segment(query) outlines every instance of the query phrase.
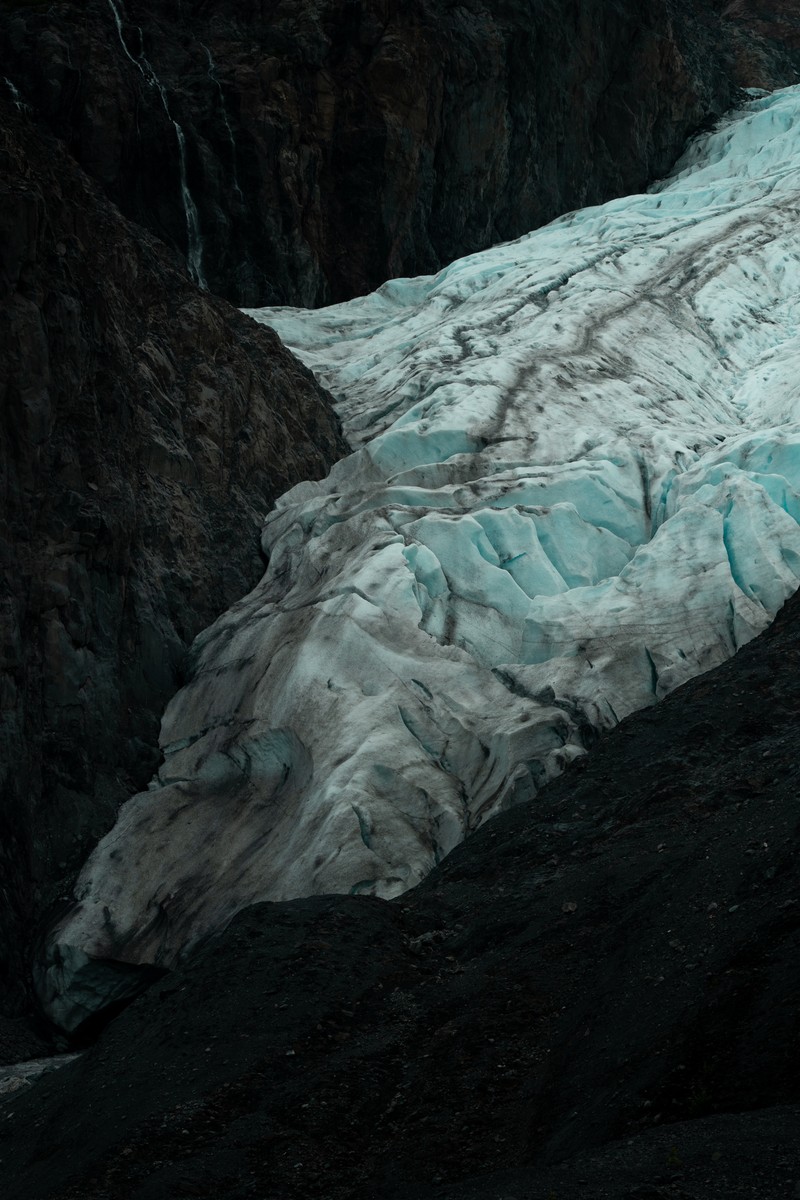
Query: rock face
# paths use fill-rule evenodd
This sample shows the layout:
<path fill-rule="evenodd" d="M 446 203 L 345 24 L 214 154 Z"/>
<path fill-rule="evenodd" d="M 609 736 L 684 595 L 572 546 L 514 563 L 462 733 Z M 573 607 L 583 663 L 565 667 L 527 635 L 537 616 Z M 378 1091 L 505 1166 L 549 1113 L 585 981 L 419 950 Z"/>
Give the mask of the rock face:
<path fill-rule="evenodd" d="M 355 450 L 320 483 L 303 483 L 281 498 L 263 526 L 269 568 L 259 585 L 198 638 L 190 683 L 170 701 L 162 725 L 163 764 L 148 790 L 130 800 L 76 881 L 74 905 L 51 931 L 40 993 L 56 1023 L 71 1029 L 123 986 L 119 963 L 168 967 L 248 903 L 336 891 L 394 896 L 412 887 L 488 817 L 531 798 L 604 730 L 728 657 L 766 626 L 800 582 L 800 431 L 797 408 L 800 235 L 793 217 L 800 203 L 800 87 L 748 102 L 692 144 L 670 177 L 649 192 L 571 214 L 526 237 L 458 261 L 436 276 L 390 282 L 373 295 L 322 310 L 259 311 L 331 387 Z M 113 962 L 107 985 L 102 982 L 103 959 Z"/>
<path fill-rule="evenodd" d="M 155 240 L 124 220 L 52 137 L 40 135 L 27 115 L 3 99 L 0 151 L 0 584 L 0 870 L 4 899 L 0 921 L 0 996 L 7 1014 L 22 1003 L 25 951 L 39 913 L 62 893 L 63 883 L 99 835 L 112 823 L 118 804 L 146 782 L 158 760 L 157 737 L 162 705 L 183 679 L 188 643 L 203 626 L 255 582 L 261 571 L 257 529 L 271 501 L 299 479 L 320 476 L 346 448 L 326 395 L 274 336 L 222 302 L 200 293 Z"/>
<path fill-rule="evenodd" d="M 636 0 L 560 0 L 447 3 L 442 0 L 285 0 L 281 3 L 132 0 L 89 0 L 86 4 L 5 5 L 0 21 L 0 53 L 7 82 L 55 132 L 124 212 L 189 257 L 213 289 L 240 304 L 322 304 L 369 291 L 388 278 L 431 271 L 456 257 L 522 234 L 562 212 L 636 190 L 668 169 L 689 133 L 729 105 L 736 85 L 769 87 L 794 82 L 791 33 L 797 17 L 764 19 L 747 7 L 723 19 L 715 3 L 663 0 L 643 6 Z"/>
<path fill-rule="evenodd" d="M 75 1200 L 284 1197 L 298 1200 L 508 1200 L 556 1196 L 563 1200 L 786 1200 L 800 1173 L 800 1091 L 796 1049 L 800 925 L 797 841 L 798 705 L 800 701 L 800 597 L 794 597 L 767 631 L 725 664 L 624 722 L 537 798 L 485 825 L 414 890 L 395 902 L 357 896 L 323 897 L 251 908 L 190 962 L 136 1001 L 83 1057 L 8 1101 L 11 1115 L 0 1121 L 0 1157 L 7 1200 Z"/>

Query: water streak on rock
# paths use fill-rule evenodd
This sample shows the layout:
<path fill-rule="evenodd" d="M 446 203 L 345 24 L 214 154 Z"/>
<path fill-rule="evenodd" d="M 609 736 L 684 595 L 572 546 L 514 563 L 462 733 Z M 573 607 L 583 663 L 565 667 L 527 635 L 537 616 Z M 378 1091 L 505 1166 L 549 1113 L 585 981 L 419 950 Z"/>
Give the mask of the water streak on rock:
<path fill-rule="evenodd" d="M 189 186 L 186 138 L 182 126 L 172 115 L 166 91 L 152 65 L 143 53 L 136 57 L 131 52 L 125 39 L 122 15 L 114 0 L 108 0 L 115 22 L 121 45 L 127 57 L 138 69 L 147 83 L 157 91 L 165 113 L 174 128 L 178 148 L 180 191 L 185 218 L 187 239 L 187 263 L 191 277 L 201 287 L 208 290 L 203 268 L 203 244 L 198 211 Z"/>
<path fill-rule="evenodd" d="M 3 81 L 10 93 L 12 101 L 19 112 L 29 111 L 29 106 L 25 104 L 21 97 L 19 90 L 8 77 L 3 76 Z"/>
<path fill-rule="evenodd" d="M 244 197 L 239 182 L 237 164 L 237 153 L 235 139 L 228 115 L 224 93 L 218 75 L 216 65 L 210 50 L 206 45 L 201 46 L 207 58 L 208 64 L 208 76 L 215 85 L 219 96 L 221 111 L 230 147 L 231 158 L 232 181 L 234 190 L 240 203 L 244 205 Z"/>

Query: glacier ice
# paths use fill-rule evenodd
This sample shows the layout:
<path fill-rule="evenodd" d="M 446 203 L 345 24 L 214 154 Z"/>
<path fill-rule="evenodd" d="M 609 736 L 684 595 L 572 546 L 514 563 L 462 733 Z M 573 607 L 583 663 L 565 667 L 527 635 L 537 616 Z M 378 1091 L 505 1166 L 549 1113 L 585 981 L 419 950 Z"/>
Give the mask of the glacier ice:
<path fill-rule="evenodd" d="M 50 933 L 50 963 L 40 966 L 39 989 L 56 1021 L 77 1025 L 91 1004 L 62 964 L 79 957 L 166 966 L 250 902 L 342 890 L 393 896 L 416 883 L 466 834 L 494 813 L 533 796 L 601 730 L 721 661 L 764 628 L 800 581 L 800 88 L 755 98 L 691 144 L 669 178 L 642 194 L 571 214 L 517 241 L 462 259 L 432 277 L 392 281 L 371 295 L 320 311 L 263 308 L 250 315 L 273 327 L 333 392 L 354 452 L 319 483 L 303 483 L 285 495 L 266 519 L 262 541 L 270 562 L 262 583 L 197 639 L 192 679 L 170 704 L 162 724 L 163 766 L 149 791 L 133 797 L 81 872 L 72 908 Z"/>

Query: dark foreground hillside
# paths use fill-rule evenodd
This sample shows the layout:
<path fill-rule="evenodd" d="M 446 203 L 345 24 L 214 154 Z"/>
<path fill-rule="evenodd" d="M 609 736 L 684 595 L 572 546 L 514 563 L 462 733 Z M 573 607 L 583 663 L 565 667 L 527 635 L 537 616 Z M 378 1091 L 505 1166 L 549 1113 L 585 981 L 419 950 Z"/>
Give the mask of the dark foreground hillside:
<path fill-rule="evenodd" d="M 0 1155 L 8 1199 L 155 1200 L 181 1196 L 270 1200 L 571 1200 L 689 1200 L 790 1197 L 800 1190 L 798 811 L 797 807 L 800 599 L 794 597 L 768 631 L 724 665 L 619 726 L 533 803 L 493 820 L 459 848 L 416 890 L 391 903 L 360 897 L 323 897 L 250 909 L 181 971 L 165 977 L 115 1021 L 83 1057 L 15 1100 L 0 1128 Z"/>

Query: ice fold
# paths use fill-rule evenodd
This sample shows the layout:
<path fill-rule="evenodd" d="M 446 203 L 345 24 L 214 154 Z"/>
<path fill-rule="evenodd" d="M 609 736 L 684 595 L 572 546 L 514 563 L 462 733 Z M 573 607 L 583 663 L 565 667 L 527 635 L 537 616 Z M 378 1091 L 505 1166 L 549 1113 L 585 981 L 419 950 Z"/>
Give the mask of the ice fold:
<path fill-rule="evenodd" d="M 41 984 L 54 1019 L 68 1020 L 67 945 L 89 957 L 167 966 L 248 903 L 329 891 L 368 891 L 388 898 L 415 884 L 469 831 L 505 807 L 528 800 L 601 730 L 725 659 L 764 628 L 800 581 L 800 220 L 800 90 L 792 88 L 751 101 L 690 146 L 670 177 L 647 192 L 569 215 L 519 240 L 456 262 L 434 277 L 393 281 L 372 295 L 320 311 L 264 309 L 250 315 L 274 328 L 332 391 L 354 450 L 323 482 L 300 484 L 266 518 L 262 541 L 270 564 L 260 585 L 197 639 L 194 677 L 169 705 L 163 724 L 164 766 L 148 792 L 133 798 L 81 872 L 74 906 L 50 936 L 60 958 L 58 985 Z"/>

